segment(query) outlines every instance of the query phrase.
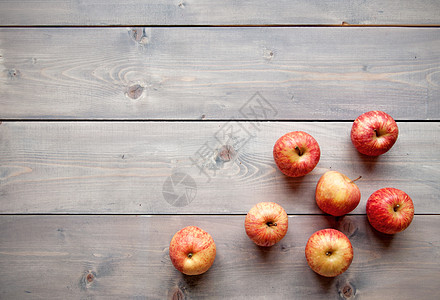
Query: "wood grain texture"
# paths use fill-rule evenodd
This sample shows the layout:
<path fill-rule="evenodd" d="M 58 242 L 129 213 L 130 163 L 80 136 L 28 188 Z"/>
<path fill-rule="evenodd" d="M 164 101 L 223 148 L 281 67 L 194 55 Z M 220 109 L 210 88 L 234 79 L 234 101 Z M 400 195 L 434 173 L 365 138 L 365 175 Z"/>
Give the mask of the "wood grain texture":
<path fill-rule="evenodd" d="M 377 158 L 366 157 L 358 153 L 350 141 L 351 122 L 230 122 L 3 122 L 0 127 L 0 213 L 70 213 L 217 214 L 244 214 L 258 201 L 275 201 L 280 203 L 288 213 L 300 214 L 321 213 L 314 200 L 314 191 L 319 177 L 328 170 L 337 170 L 352 178 L 363 176 L 357 183 L 362 193 L 361 203 L 353 213 L 365 213 L 365 201 L 377 189 L 389 186 L 401 189 L 408 193 L 414 201 L 416 213 L 440 213 L 438 206 L 440 161 L 439 149 L 440 135 L 440 122 L 398 122 L 400 134 L 397 142 L 389 152 Z M 278 171 L 273 160 L 272 152 L 274 143 L 281 135 L 294 130 L 306 131 L 316 138 L 321 148 L 321 159 L 315 170 L 303 178 L 288 178 Z M 178 174 L 190 175 L 186 179 Z"/>
<path fill-rule="evenodd" d="M 0 4 L 0 25 L 130 25 L 237 25 L 250 24 L 255 25 L 278 24 L 340 24 L 344 22 L 352 24 L 440 24 L 440 6 L 437 0 L 398 0 L 380 1 L 376 0 L 332 1 L 305 0 L 251 1 L 239 1 L 227 0 L 219 2 L 194 0 L 177 0 L 169 1 L 147 0 L 134 0 L 121 2 L 116 0 L 98 1 L 65 0 L 45 1 L 40 0 L 10 1 L 2 0 Z"/>
<path fill-rule="evenodd" d="M 440 225 L 440 219 L 436 216 L 417 216 L 407 230 L 394 236 L 382 235 L 372 229 L 364 216 L 350 216 L 338 219 L 320 216 L 290 216 L 289 221 L 289 230 L 283 241 L 268 249 L 259 248 L 250 241 L 244 231 L 244 216 L 40 216 L 0 216 L 0 297 L 4 299 L 166 299 L 174 294 L 186 299 L 266 299 L 270 296 L 275 299 L 438 299 L 440 295 L 438 287 L 440 274 L 440 241 L 437 232 Z M 354 261 L 345 273 L 333 279 L 319 277 L 307 265 L 304 254 L 305 245 L 310 235 L 317 230 L 329 227 L 339 229 L 349 237 L 354 249 Z M 173 234 L 188 224 L 198 226 L 209 232 L 213 237 L 217 247 L 217 256 L 212 268 L 204 275 L 192 277 L 184 276 L 174 269 L 169 258 L 168 247 Z"/>
<path fill-rule="evenodd" d="M 0 119 L 75 119 L 209 120 L 241 119 L 302 120 L 352 120 L 365 111 L 376 109 L 384 110 L 399 120 L 440 120 L 440 28 L 356 28 L 350 27 L 266 28 L 20 28 L 0 28 Z M 266 105 L 265 110 L 258 110 L 258 101 Z M 250 114 L 252 106 L 260 116 Z M 261 98 L 254 97 L 258 91 Z"/>

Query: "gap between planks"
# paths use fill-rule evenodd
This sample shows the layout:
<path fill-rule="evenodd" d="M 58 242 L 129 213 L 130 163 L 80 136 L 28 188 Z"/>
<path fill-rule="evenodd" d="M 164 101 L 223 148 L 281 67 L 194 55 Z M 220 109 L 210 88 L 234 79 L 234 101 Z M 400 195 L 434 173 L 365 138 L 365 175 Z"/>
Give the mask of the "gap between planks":
<path fill-rule="evenodd" d="M 254 27 L 258 28 L 269 27 L 283 27 L 292 28 L 301 27 L 305 28 L 309 27 L 313 28 L 318 27 L 375 27 L 382 28 L 386 27 L 390 28 L 413 28 L 411 27 L 420 28 L 436 28 L 440 27 L 440 24 L 365 24 L 350 24 L 343 22 L 340 24 L 273 24 L 255 25 L 251 24 L 235 25 L 210 25 L 206 24 L 202 25 L 166 25 L 144 24 L 138 24 L 132 25 L 128 24 L 124 25 L 0 25 L 0 28 L 116 28 L 139 27 L 164 28 L 245 28 Z"/>
<path fill-rule="evenodd" d="M 287 119 L 282 120 L 272 119 L 261 120 L 253 119 L 240 119 L 235 118 L 231 119 L 207 119 L 203 120 L 193 119 L 0 119 L 0 124 L 3 122 L 10 122 L 21 123 L 19 122 L 34 123 L 43 122 L 51 123 L 62 122 L 66 123 L 73 122 L 97 123 L 108 122 L 127 122 L 150 123 L 179 123 L 177 122 L 186 123 L 209 123 L 237 121 L 243 123 L 256 123 L 254 122 L 263 123 L 302 123 L 306 122 L 315 123 L 351 123 L 355 120 L 328 120 L 320 119 L 322 120 L 304 119 L 293 119 L 295 120 Z M 435 123 L 440 121 L 440 119 L 419 120 L 401 119 L 394 118 L 396 122 L 417 123 Z"/>

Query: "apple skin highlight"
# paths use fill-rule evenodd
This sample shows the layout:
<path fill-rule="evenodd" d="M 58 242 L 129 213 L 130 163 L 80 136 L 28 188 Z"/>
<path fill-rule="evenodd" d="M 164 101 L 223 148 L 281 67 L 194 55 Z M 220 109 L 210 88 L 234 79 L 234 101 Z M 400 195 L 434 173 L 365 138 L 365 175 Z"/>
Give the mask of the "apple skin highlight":
<path fill-rule="evenodd" d="M 291 177 L 300 177 L 306 175 L 314 169 L 320 160 L 320 148 L 316 140 L 308 133 L 301 131 L 294 131 L 286 134 L 279 138 L 276 142 L 273 149 L 273 156 L 277 166 L 284 175 Z"/>
<path fill-rule="evenodd" d="M 279 204 L 272 202 L 260 202 L 250 209 L 245 219 L 245 230 L 247 235 L 253 242 L 259 246 L 267 247 L 272 246 L 280 241 L 286 235 L 288 228 L 288 217 L 286 212 Z"/>
<path fill-rule="evenodd" d="M 214 262 L 216 254 L 216 246 L 213 239 L 210 234 L 198 227 L 194 226 L 188 226 L 178 231 L 173 237 L 170 243 L 169 250 L 169 255 L 172 263 L 177 270 L 187 275 L 199 275 L 206 272 L 211 267 Z"/>
<path fill-rule="evenodd" d="M 353 259 L 353 249 L 351 243 L 345 234 L 335 229 L 322 229 L 311 235 L 306 245 L 305 252 L 306 259 L 308 264 L 313 271 L 322 276 L 329 277 L 335 277 L 345 272 L 351 264 Z"/>
<path fill-rule="evenodd" d="M 315 192 L 315 199 L 319 208 L 326 213 L 335 216 L 342 216 L 354 210 L 359 204 L 361 197 L 360 191 L 355 182 L 358 179 L 352 180 L 342 173 L 335 171 L 328 171 L 322 175 L 317 184 Z"/>
<path fill-rule="evenodd" d="M 387 234 L 394 234 L 405 230 L 412 222 L 414 215 L 414 207 L 412 199 L 404 192 L 395 188 L 383 188 L 374 192 L 367 201 L 366 211 L 369 222 L 377 231 Z"/>
<path fill-rule="evenodd" d="M 383 154 L 390 150 L 397 140 L 399 132 L 398 127 L 394 119 L 386 113 L 382 111 L 370 111 L 361 115 L 353 122 L 351 132 L 351 140 L 356 149 L 362 154 L 370 156 L 378 156 Z"/>

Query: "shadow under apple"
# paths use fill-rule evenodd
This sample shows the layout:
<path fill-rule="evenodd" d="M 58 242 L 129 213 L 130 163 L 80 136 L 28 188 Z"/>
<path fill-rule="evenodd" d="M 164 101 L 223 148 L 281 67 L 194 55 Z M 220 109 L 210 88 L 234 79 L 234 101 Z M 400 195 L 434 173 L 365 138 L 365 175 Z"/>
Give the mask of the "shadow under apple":
<path fill-rule="evenodd" d="M 381 247 L 385 249 L 389 249 L 392 245 L 395 235 L 382 233 L 373 228 L 369 222 L 367 216 L 365 216 L 364 221 L 367 234 L 373 239 L 375 243 L 381 245 Z"/>
<path fill-rule="evenodd" d="M 328 292 L 334 290 L 334 287 L 336 280 L 337 277 L 328 277 L 322 276 L 311 270 L 314 274 L 315 281 L 318 282 L 322 290 L 326 290 Z"/>
<path fill-rule="evenodd" d="M 357 159 L 357 161 L 360 161 L 365 172 L 367 173 L 371 173 L 375 171 L 379 162 L 381 158 L 381 155 L 377 156 L 369 156 L 361 153 L 355 149 L 352 151 L 356 153 L 353 155 L 355 155 Z"/>
<path fill-rule="evenodd" d="M 274 248 L 277 248 L 277 244 L 272 246 L 267 247 L 263 246 L 259 246 L 254 243 L 255 252 L 258 254 L 259 259 L 263 261 L 264 262 L 273 261 L 274 255 L 276 255 L 275 251 L 276 252 L 279 252 Z"/>
<path fill-rule="evenodd" d="M 329 299 L 334 297 L 331 295 L 337 295 L 338 298 L 343 299 L 351 299 L 356 293 L 356 288 L 352 281 L 348 279 L 351 277 L 348 270 L 342 274 L 334 277 L 328 277 L 322 276 L 314 272 L 310 269 L 313 274 L 312 280 L 315 282 L 314 286 L 319 286 L 322 292 L 323 292 L 327 295 Z"/>
<path fill-rule="evenodd" d="M 204 289 L 207 284 L 212 281 L 211 274 L 212 268 L 206 272 L 202 274 L 198 275 L 186 275 L 180 272 L 180 278 L 177 284 L 171 292 L 169 299 L 186 299 L 192 294 L 197 294 L 198 289 Z"/>
<path fill-rule="evenodd" d="M 305 181 L 307 174 L 306 176 L 298 177 L 290 177 L 283 175 L 282 178 L 283 182 L 283 186 L 285 186 L 289 191 L 293 193 L 299 190 L 302 186 Z"/>
<path fill-rule="evenodd" d="M 280 254 L 283 253 L 289 252 L 292 248 L 292 246 L 287 244 L 283 241 L 281 241 L 272 246 L 260 246 L 256 244 L 249 240 L 249 245 L 247 245 L 254 249 L 252 249 L 252 252 L 257 254 L 256 255 L 258 262 L 265 263 L 269 263 L 273 264 L 277 262 L 280 257 Z"/>

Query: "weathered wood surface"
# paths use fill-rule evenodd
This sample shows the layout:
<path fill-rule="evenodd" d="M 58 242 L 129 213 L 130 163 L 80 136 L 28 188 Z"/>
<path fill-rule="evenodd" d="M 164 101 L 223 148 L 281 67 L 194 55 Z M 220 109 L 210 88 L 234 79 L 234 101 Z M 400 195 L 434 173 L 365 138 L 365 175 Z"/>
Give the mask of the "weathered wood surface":
<path fill-rule="evenodd" d="M 383 109 L 399 120 L 438 120 L 440 115 L 440 28 L 355 28 L 351 27 L 263 28 L 0 28 L 0 119 L 110 119 L 191 120 L 206 119 L 221 120 L 235 118 L 244 120 L 256 118 L 245 105 L 258 105 L 254 96 L 257 91 L 264 99 L 257 98 L 266 106 L 264 111 L 260 110 L 258 119 L 287 120 L 351 120 L 367 110 Z"/>
<path fill-rule="evenodd" d="M 0 25 L 233 25 L 300 24 L 340 24 L 344 22 L 352 24 L 440 24 L 440 3 L 435 0 L 391 0 L 387 1 L 371 0 L 365 1 L 361 0 L 327 1 L 311 0 L 247 1 L 239 1 L 227 0 L 218 2 L 212 1 L 183 0 L 163 1 L 154 0 L 122 1 L 113 0 L 101 1 L 58 0 L 54 1 L 31 0 L 19 1 L 8 1 L 2 0 L 0 4 Z"/>
<path fill-rule="evenodd" d="M 353 213 L 365 213 L 365 203 L 371 193 L 380 188 L 390 186 L 404 190 L 413 198 L 417 213 L 440 213 L 438 204 L 440 169 L 440 122 L 398 122 L 400 133 L 397 143 L 388 153 L 377 158 L 369 158 L 358 153 L 350 141 L 351 122 L 230 122 L 3 122 L 0 127 L 0 213 L 77 213 L 210 214 L 244 214 L 258 201 L 277 201 L 290 213 L 300 214 L 321 213 L 314 200 L 314 190 L 319 177 L 327 170 L 337 170 L 353 178 L 363 176 L 358 185 L 362 194 L 361 203 Z M 303 130 L 314 136 L 321 146 L 321 159 L 316 169 L 303 178 L 288 178 L 278 171 L 273 160 L 272 151 L 275 141 L 282 135 L 293 130 Z M 193 179 L 180 177 L 178 173 L 188 175 Z M 174 187 L 169 180 L 170 175 L 174 177 Z"/>
<path fill-rule="evenodd" d="M 407 230 L 392 237 L 380 234 L 371 228 L 365 216 L 349 216 L 336 220 L 332 217 L 316 216 L 290 216 L 288 234 L 280 243 L 268 249 L 258 248 L 247 237 L 244 230 L 244 216 L 26 216 L 0 216 L 0 299 L 165 299 L 176 293 L 191 299 L 265 299 L 269 298 L 278 299 L 438 299 L 440 295 L 439 287 L 440 269 L 440 239 L 437 233 L 440 223 L 438 216 L 417 216 Z M 336 228 L 348 235 L 354 248 L 354 260 L 347 272 L 334 279 L 323 278 L 317 275 L 308 267 L 304 255 L 305 244 L 310 235 L 317 230 L 329 227 Z M 168 248 L 171 238 L 176 231 L 187 225 L 195 225 L 209 231 L 217 245 L 217 255 L 213 267 L 202 276 L 186 277 L 174 269 L 169 259 Z"/>
<path fill-rule="evenodd" d="M 438 196 L 440 192 L 440 2 L 435 0 L 348 1 L 286 0 L 272 2 L 252 1 L 135 1 L 0 0 L 0 93 L 0 284 L 0 299 L 281 299 L 440 299 L 440 253 Z M 314 231 L 328 227 L 338 228 L 350 237 L 355 250 L 354 262 L 347 272 L 333 279 L 320 277 L 309 270 L 303 254 L 306 241 Z M 188 225 L 197 225 L 211 233 L 218 247 L 215 265 L 203 276 L 186 277 L 174 269 L 168 256 L 168 245 L 174 232 Z M 416 215 L 410 228 L 394 236 L 385 236 L 373 230 L 365 217 L 365 203 L 371 192 L 389 185 L 406 191 L 414 200 Z M 351 121 L 363 112 L 375 109 L 385 110 L 399 121 L 400 137 L 390 152 L 376 159 L 359 155 L 350 142 Z M 272 146 L 279 136 L 293 130 L 306 130 L 318 140 L 322 151 L 321 161 L 312 173 L 300 179 L 289 179 L 277 170 L 272 157 Z M 350 215 L 339 219 L 323 215 L 314 202 L 314 189 L 319 178 L 326 170 L 338 170 L 353 178 L 360 175 L 361 205 Z M 277 245 L 269 249 L 257 248 L 244 234 L 244 214 L 258 201 L 277 201 L 290 213 L 288 235 Z M 340 25 L 344 22 L 356 25 L 397 25 L 393 27 L 307 26 L 312 25 Z M 303 27 L 275 27 L 270 25 L 307 25 Z M 426 27 L 408 28 L 404 25 L 421 25 Z M 109 122 L 88 122 L 105 119 Z"/>

